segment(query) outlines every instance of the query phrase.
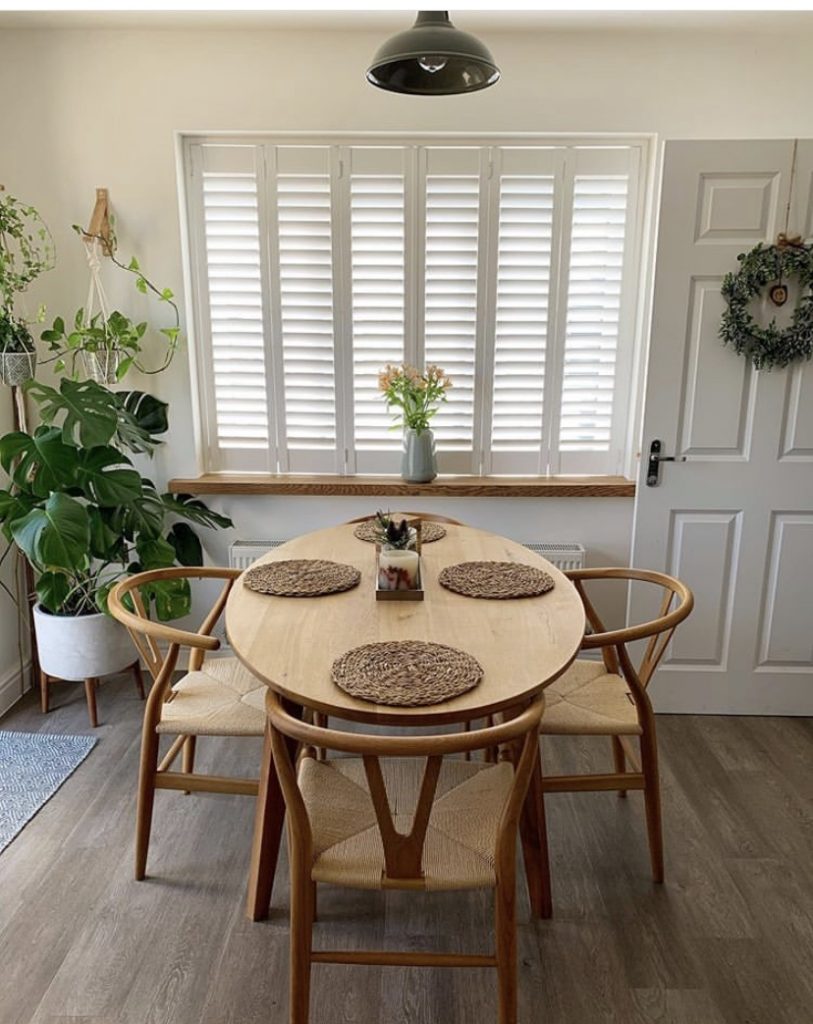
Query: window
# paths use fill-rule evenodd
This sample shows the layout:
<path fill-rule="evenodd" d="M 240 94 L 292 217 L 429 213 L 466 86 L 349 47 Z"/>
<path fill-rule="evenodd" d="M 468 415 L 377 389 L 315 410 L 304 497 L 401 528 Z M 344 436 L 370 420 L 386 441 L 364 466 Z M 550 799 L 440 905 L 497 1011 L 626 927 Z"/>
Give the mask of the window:
<path fill-rule="evenodd" d="M 205 461 L 208 471 L 397 473 L 401 441 L 377 389 L 377 372 L 387 363 L 439 364 L 453 377 L 454 386 L 434 421 L 441 472 L 478 474 L 621 473 L 627 442 L 641 234 L 643 141 L 557 144 L 550 140 L 456 140 L 253 136 L 230 139 L 187 137 L 183 145 Z"/>

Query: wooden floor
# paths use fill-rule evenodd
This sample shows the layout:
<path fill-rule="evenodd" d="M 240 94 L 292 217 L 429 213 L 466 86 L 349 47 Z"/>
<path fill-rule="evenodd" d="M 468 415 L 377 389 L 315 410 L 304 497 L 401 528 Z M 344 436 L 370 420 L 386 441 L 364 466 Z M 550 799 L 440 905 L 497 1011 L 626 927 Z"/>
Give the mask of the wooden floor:
<path fill-rule="evenodd" d="M 660 719 L 668 878 L 663 888 L 650 884 L 640 794 L 620 802 L 613 793 L 548 797 L 555 907 L 553 921 L 529 923 L 524 892 L 520 930 L 520 1019 L 523 1024 L 809 1024 L 813 1019 L 813 722 L 801 720 L 664 717 Z M 0 1023 L 12 1024 L 285 1024 L 287 1000 L 286 877 L 278 879 L 269 922 L 250 924 L 243 907 L 253 804 L 248 798 L 159 793 L 147 882 L 130 880 L 140 705 L 129 679 L 106 684 L 99 694 L 99 743 L 84 764 L 0 857 Z M 311 1021 L 315 1024 L 477 1024 L 497 1018 L 493 971 L 316 967 Z M 490 940 L 490 901 L 486 894 L 415 897 L 322 889 L 316 939 L 318 944 L 485 951 Z M 0 723 L 0 729 L 88 733 L 82 687 L 55 686 L 55 711 L 43 718 L 31 694 Z M 260 751 L 255 741 L 200 741 L 200 766 L 249 772 Z M 609 765 L 609 743 L 554 743 L 545 748 L 548 768 Z"/>

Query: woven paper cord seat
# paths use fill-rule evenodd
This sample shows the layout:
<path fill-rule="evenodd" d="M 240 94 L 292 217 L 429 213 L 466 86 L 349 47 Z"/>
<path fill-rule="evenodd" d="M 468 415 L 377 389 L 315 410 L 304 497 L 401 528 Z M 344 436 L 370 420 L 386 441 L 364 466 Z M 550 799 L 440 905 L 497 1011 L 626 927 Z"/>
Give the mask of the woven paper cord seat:
<path fill-rule="evenodd" d="M 642 731 L 628 685 L 622 677 L 607 673 L 603 663 L 578 659 L 565 674 L 545 688 L 546 709 L 541 722 L 542 734 L 609 735 L 640 735 Z"/>
<path fill-rule="evenodd" d="M 509 763 L 489 764 L 444 760 L 428 827 L 423 854 L 424 886 L 428 891 L 491 887 L 496 885 L 494 854 L 500 816 L 512 784 L 513 770 Z M 314 858 L 311 877 L 316 881 L 366 889 L 397 888 L 399 881 L 384 879 L 384 852 L 362 760 L 355 758 L 339 758 L 323 762 L 304 757 L 300 768 L 299 784 L 311 824 Z M 400 831 L 410 830 L 425 764 L 419 758 L 382 760 L 382 768 L 396 828 Z"/>
<path fill-rule="evenodd" d="M 264 702 L 267 688 L 235 658 L 208 658 L 199 671 L 190 672 L 174 685 L 172 698 L 161 707 L 161 719 L 156 728 L 157 733 L 208 735 L 263 736 L 265 722 Z"/>

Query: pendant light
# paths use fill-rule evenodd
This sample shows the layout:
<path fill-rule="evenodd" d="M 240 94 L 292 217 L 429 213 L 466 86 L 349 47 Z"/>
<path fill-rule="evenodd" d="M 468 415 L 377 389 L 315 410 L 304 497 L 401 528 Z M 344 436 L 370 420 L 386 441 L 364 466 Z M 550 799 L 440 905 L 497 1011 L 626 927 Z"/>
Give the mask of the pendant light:
<path fill-rule="evenodd" d="M 421 11 L 411 28 L 397 34 L 381 45 L 366 75 L 370 83 L 385 90 L 412 95 L 450 95 L 478 91 L 496 83 L 501 75 L 488 48 L 475 37 L 454 27 L 445 11 Z"/>

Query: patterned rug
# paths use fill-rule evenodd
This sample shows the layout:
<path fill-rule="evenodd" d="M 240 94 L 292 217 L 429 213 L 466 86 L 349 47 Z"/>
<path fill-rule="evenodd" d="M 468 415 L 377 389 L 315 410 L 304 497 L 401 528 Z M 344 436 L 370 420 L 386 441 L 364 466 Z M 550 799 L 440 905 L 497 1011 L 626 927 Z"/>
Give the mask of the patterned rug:
<path fill-rule="evenodd" d="M 96 743 L 96 739 L 88 736 L 33 734 L 0 730 L 0 853 L 10 843 L 26 824 L 53 795 L 86 757 Z"/>

